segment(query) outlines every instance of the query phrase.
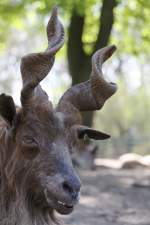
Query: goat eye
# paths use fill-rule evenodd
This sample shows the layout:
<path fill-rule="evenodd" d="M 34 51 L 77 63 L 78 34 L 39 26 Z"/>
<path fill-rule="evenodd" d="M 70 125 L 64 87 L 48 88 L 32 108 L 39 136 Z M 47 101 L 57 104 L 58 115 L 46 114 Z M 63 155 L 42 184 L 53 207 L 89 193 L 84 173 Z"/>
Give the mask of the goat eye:
<path fill-rule="evenodd" d="M 32 144 L 36 145 L 37 144 L 35 140 L 36 139 L 34 139 L 30 137 L 24 137 L 22 141 L 22 144 L 25 145 L 34 145 Z"/>
<path fill-rule="evenodd" d="M 24 136 L 23 138 L 22 136 L 21 145 L 21 151 L 25 157 L 29 159 L 34 159 L 32 158 L 36 157 L 39 152 L 39 148 L 38 144 L 34 138 L 26 136 Z"/>

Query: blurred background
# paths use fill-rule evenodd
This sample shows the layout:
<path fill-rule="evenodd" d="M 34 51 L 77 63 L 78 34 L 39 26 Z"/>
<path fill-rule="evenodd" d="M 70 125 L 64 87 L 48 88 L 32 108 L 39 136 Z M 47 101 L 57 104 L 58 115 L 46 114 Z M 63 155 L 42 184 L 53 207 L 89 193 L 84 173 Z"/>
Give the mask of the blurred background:
<path fill-rule="evenodd" d="M 42 51 L 46 48 L 47 40 L 46 41 L 45 27 L 49 18 L 51 10 L 54 5 L 58 5 L 60 18 L 65 27 L 66 33 L 66 41 L 64 46 L 57 55 L 54 67 L 47 78 L 42 83 L 43 88 L 46 90 L 54 104 L 57 104 L 58 100 L 66 89 L 70 86 L 88 79 L 91 69 L 91 57 L 96 50 L 110 44 L 115 44 L 118 50 L 109 61 L 104 64 L 103 69 L 106 79 L 110 80 L 118 84 L 118 91 L 112 98 L 108 100 L 102 110 L 92 113 L 86 113 L 84 116 L 84 124 L 94 127 L 110 134 L 112 138 L 105 141 L 97 142 L 99 150 L 98 157 L 115 158 L 125 153 L 136 153 L 144 155 L 150 154 L 150 141 L 149 137 L 150 129 L 150 124 L 149 120 L 150 114 L 150 71 L 150 56 L 149 52 L 150 40 L 149 27 L 150 29 L 150 1 L 140 0 L 56 0 L 0 0 L 0 66 L 1 70 L 0 75 L 0 92 L 4 92 L 12 95 L 17 105 L 20 105 L 21 76 L 20 71 L 20 61 L 22 56 L 28 53 Z"/>

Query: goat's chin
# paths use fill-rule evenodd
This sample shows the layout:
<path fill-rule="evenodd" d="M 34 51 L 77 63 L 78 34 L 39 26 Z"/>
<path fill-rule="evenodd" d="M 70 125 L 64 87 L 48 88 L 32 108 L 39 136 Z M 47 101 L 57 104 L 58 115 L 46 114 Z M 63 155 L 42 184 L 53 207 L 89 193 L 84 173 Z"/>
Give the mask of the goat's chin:
<path fill-rule="evenodd" d="M 64 202 L 66 201 L 61 201 L 54 197 L 49 195 L 49 192 L 48 194 L 47 190 L 44 191 L 46 201 L 47 201 L 48 206 L 52 209 L 56 210 L 59 214 L 65 215 L 69 214 L 73 211 L 74 207 L 74 204 L 69 203 L 71 204 Z"/>

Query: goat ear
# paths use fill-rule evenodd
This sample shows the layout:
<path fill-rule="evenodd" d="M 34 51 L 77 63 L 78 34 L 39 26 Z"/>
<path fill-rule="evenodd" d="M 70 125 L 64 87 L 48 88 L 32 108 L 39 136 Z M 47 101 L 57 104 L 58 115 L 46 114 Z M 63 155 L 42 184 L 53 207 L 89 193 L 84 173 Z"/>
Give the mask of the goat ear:
<path fill-rule="evenodd" d="M 77 128 L 78 138 L 81 139 L 85 137 L 87 134 L 88 138 L 89 138 L 97 140 L 102 140 L 110 138 L 110 135 L 107 134 L 100 131 L 89 128 L 85 126 L 78 126 Z"/>
<path fill-rule="evenodd" d="M 0 97 L 0 114 L 11 126 L 15 118 L 16 114 L 16 108 L 12 97 L 4 94 L 1 94 Z"/>

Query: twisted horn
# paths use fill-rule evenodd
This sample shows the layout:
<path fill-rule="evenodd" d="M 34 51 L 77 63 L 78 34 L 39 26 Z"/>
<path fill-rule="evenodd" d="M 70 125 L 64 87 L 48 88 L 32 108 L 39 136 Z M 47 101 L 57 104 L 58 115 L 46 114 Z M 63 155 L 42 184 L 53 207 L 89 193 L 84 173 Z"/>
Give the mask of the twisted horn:
<path fill-rule="evenodd" d="M 23 87 L 21 93 L 21 101 L 22 105 L 25 105 L 27 101 L 32 95 L 35 89 L 39 84 L 47 75 L 51 69 L 54 63 L 55 57 L 56 52 L 61 48 L 64 42 L 64 30 L 62 25 L 58 19 L 57 13 L 57 9 L 55 6 L 52 11 L 52 14 L 47 26 L 48 47 L 45 52 L 39 53 L 35 53 L 24 56 L 21 61 L 21 71 L 23 83 Z"/>
<path fill-rule="evenodd" d="M 102 48 L 95 53 L 92 58 L 92 70 L 90 78 L 90 80 L 83 82 L 72 87 L 66 91 L 60 100 L 58 104 L 57 110 L 60 111 L 66 112 L 67 110 L 65 106 L 63 105 L 67 105 L 70 112 L 70 109 L 74 110 L 78 109 L 80 111 L 91 111 L 101 109 L 107 99 L 113 95 L 116 91 L 118 86 L 114 83 L 112 83 L 106 82 L 103 76 L 102 69 L 102 65 L 113 53 L 116 49 L 117 48 L 113 45 L 111 46 Z"/>

